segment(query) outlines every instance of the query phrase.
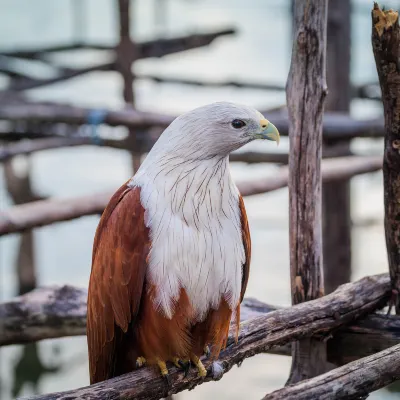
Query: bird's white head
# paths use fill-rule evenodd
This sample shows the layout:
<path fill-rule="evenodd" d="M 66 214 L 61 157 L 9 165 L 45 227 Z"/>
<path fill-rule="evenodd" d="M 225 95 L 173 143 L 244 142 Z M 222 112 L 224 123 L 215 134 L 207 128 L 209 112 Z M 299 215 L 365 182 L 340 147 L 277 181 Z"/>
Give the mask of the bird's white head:
<path fill-rule="evenodd" d="M 255 109 L 247 106 L 226 102 L 218 102 L 197 108 L 176 118 L 162 134 L 157 144 L 157 148 L 163 152 L 174 153 L 187 159 L 209 159 L 217 157 L 225 157 L 231 152 L 256 139 L 265 139 L 279 142 L 280 137 L 277 128 Z"/>

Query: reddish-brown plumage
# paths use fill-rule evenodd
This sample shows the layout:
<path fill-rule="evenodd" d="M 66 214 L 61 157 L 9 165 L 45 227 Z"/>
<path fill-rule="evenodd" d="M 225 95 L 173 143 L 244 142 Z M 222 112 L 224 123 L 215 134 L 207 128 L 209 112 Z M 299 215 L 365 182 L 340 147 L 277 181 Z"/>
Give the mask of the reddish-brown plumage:
<path fill-rule="evenodd" d="M 182 288 L 179 300 L 175 303 L 173 319 L 168 319 L 159 310 L 155 309 L 153 299 L 158 288 L 146 281 L 147 262 L 150 246 L 149 229 L 145 226 L 144 219 L 145 211 L 141 205 L 139 188 L 131 188 L 124 184 L 113 196 L 103 214 L 96 232 L 93 248 L 92 268 L 89 286 L 88 300 L 87 332 L 89 353 L 90 379 L 92 384 L 134 370 L 137 357 L 144 356 L 150 364 L 156 363 L 158 359 L 165 361 L 172 360 L 175 356 L 186 360 L 192 354 L 200 357 L 203 353 L 205 345 L 211 344 L 212 354 L 215 358 L 226 344 L 232 313 L 228 303 L 222 298 L 218 309 L 209 311 L 204 321 L 195 323 L 192 307 L 186 292 Z M 239 205 L 241 216 L 243 242 L 246 258 L 242 273 L 241 302 L 247 285 L 250 260 L 250 235 L 243 201 L 240 196 Z M 240 303 L 235 310 L 236 325 L 240 324 Z"/>

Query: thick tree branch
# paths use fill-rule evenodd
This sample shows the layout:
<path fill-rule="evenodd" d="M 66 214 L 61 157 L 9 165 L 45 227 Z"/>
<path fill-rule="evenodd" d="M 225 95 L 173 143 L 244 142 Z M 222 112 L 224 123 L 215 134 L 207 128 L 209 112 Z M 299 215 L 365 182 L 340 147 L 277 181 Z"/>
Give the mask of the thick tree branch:
<path fill-rule="evenodd" d="M 400 246 L 400 205 L 399 201 L 400 195 L 400 120 L 400 29 L 398 12 L 391 10 L 383 12 L 376 2 L 372 13 L 372 45 L 381 88 L 385 119 L 385 144 L 383 168 L 384 182 L 385 226 L 386 243 L 393 290 L 393 302 L 397 314 L 400 314 L 400 254 L 398 250 Z"/>
<path fill-rule="evenodd" d="M 223 368 L 224 373 L 228 372 L 233 366 L 247 358 L 276 346 L 282 345 L 301 338 L 318 335 L 325 335 L 334 328 L 338 328 L 385 305 L 390 295 L 390 284 L 388 275 L 384 274 L 371 277 L 364 278 L 359 281 L 341 286 L 337 291 L 320 299 L 300 304 L 290 308 L 274 311 L 245 322 L 241 326 L 238 344 L 234 343 L 232 334 L 226 349 L 222 352 L 219 360 Z M 103 398 L 122 399 L 156 399 L 194 387 L 211 379 L 212 362 L 208 360 L 203 361 L 210 375 L 205 379 L 199 378 L 193 369 L 186 378 L 175 367 L 170 367 L 171 386 L 169 390 L 164 381 L 155 370 L 147 368 L 87 387 L 66 392 L 50 394 L 36 397 L 36 399 L 70 399 L 85 398 L 98 399 Z M 3 316 L 0 321 L 4 320 Z"/>
<path fill-rule="evenodd" d="M 307 400 L 311 399 L 326 400 L 334 399 L 337 400 L 343 399 L 349 400 L 354 399 L 354 400 L 363 398 L 371 392 L 388 385 L 396 380 L 400 379 L 400 343 L 390 348 L 365 358 L 353 362 L 312 379 L 309 379 L 276 391 L 265 396 L 262 400 Z"/>
<path fill-rule="evenodd" d="M 11 207 L 4 211 L 0 212 L 0 236 L 12 233 L 20 232 L 37 227 L 48 225 L 57 222 L 66 221 L 88 215 L 101 214 L 112 195 L 114 191 L 107 191 L 99 193 L 79 197 L 70 199 L 60 199 L 54 198 Z M 324 181 L 332 181 L 349 178 L 353 176 L 365 173 L 373 172 L 381 169 L 382 161 L 380 157 L 359 157 L 354 156 L 334 159 L 327 159 L 322 162 L 322 177 Z M 288 186 L 288 167 L 280 167 L 276 172 L 267 178 L 251 181 L 246 181 L 237 183 L 239 190 L 243 196 L 247 196 L 265 193 Z"/>

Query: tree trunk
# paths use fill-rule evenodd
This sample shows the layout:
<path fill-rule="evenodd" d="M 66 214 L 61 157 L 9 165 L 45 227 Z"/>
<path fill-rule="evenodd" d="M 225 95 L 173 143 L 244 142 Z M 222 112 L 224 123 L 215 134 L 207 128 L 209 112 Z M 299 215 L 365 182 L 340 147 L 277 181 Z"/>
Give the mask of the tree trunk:
<path fill-rule="evenodd" d="M 400 197 L 400 78 L 400 29 L 398 19 L 398 13 L 391 10 L 387 11 L 382 11 L 376 2 L 372 14 L 372 44 L 382 93 L 385 121 L 385 135 L 383 169 L 384 181 L 385 227 L 386 242 L 393 293 L 392 303 L 395 307 L 396 313 L 400 315 L 400 303 L 399 299 L 400 287 Z"/>
<path fill-rule="evenodd" d="M 291 66 L 286 88 L 289 118 L 289 136 L 290 140 L 289 171 L 290 243 L 291 252 L 290 257 L 292 301 L 293 305 L 321 297 L 323 292 L 321 205 L 321 160 L 322 138 L 322 121 L 326 92 L 325 69 L 327 0 L 312 0 L 306 1 L 296 0 L 294 4 L 294 36 Z M 304 339 L 293 345 L 292 352 L 292 367 L 288 383 L 293 383 L 319 374 L 325 371 L 326 348 L 325 344 L 314 339 Z"/>
<path fill-rule="evenodd" d="M 351 275 L 351 214 L 350 191 L 350 180 L 332 182 L 323 184 L 323 242 L 324 264 L 324 283 L 325 293 L 331 293 L 340 285 L 350 281 Z M 350 71 L 351 25 L 351 7 L 350 0 L 342 0 L 338 1 L 330 1 L 328 7 L 327 46 L 327 74 L 328 92 L 325 109 L 331 111 L 349 112 L 351 96 Z M 340 142 L 324 140 L 324 150 L 334 150 L 338 145 L 350 152 L 350 140 L 345 140 Z"/>

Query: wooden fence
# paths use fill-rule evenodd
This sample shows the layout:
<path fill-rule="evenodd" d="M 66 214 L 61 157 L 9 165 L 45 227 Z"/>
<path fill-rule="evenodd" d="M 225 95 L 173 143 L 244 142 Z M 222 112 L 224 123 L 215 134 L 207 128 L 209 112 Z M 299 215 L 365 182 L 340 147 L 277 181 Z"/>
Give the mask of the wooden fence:
<path fill-rule="evenodd" d="M 324 114 L 327 90 L 325 74 L 326 62 L 338 57 L 341 48 L 325 48 L 334 27 L 341 26 L 340 34 L 349 35 L 349 16 L 337 12 L 349 6 L 349 1 L 331 2 L 324 0 L 294 0 L 294 12 L 292 63 L 287 86 L 287 110 L 268 111 L 268 117 L 290 141 L 290 154 L 249 152 L 233 154 L 230 161 L 250 163 L 272 162 L 281 165 L 273 177 L 236 183 L 244 196 L 265 193 L 289 186 L 292 308 L 278 309 L 248 298 L 242 304 L 242 321 L 238 345 L 231 339 L 220 358 L 223 374 L 245 359 L 261 352 L 270 352 L 292 356 L 292 367 L 287 386 L 264 397 L 264 399 L 344 399 L 359 398 L 400 378 L 400 316 L 390 314 L 391 307 L 400 314 L 400 260 L 399 256 L 400 238 L 399 178 L 400 174 L 400 31 L 397 12 L 383 12 L 376 3 L 372 12 L 372 42 L 380 82 L 385 119 L 358 121 L 346 115 L 354 88 L 345 94 L 337 93 L 334 82 L 349 73 L 328 63 L 328 80 L 333 86 L 334 103 L 329 100 Z M 0 120 L 12 121 L 13 130 L 0 132 L 0 140 L 8 142 L 0 151 L 0 161 L 6 162 L 16 156 L 62 147 L 86 145 L 113 147 L 130 151 L 136 161 L 151 147 L 164 127 L 172 121 L 172 116 L 140 112 L 134 109 L 114 110 L 94 110 L 58 104 L 31 102 L 15 93 L 50 83 L 18 76 L 7 92 L 7 103 L 0 95 Z M 86 291 L 66 286 L 59 288 L 40 288 L 0 305 L 0 345 L 34 342 L 43 339 L 86 334 Z M 356 175 L 380 170 L 383 166 L 385 194 L 385 230 L 389 260 L 389 274 L 367 277 L 353 283 L 348 283 L 351 260 L 349 252 L 350 236 L 349 179 Z M 42 395 L 38 399 L 87 398 L 156 399 L 194 387 L 212 379 L 213 362 L 203 360 L 209 374 L 204 380 L 191 372 L 185 377 L 174 367 L 170 368 L 171 382 L 170 388 L 152 369 L 146 368 L 94 385 L 61 393 Z M 43 199 L 13 206 L 0 214 L 0 235 L 28 231 L 41 226 L 103 212 L 112 191 L 71 199 Z M 233 34 L 231 30 L 142 44 L 133 43 L 129 37 L 129 1 L 119 0 L 121 39 L 117 48 L 79 43 L 68 48 L 88 47 L 114 51 L 117 59 L 108 65 L 96 66 L 97 70 L 117 69 L 125 81 L 124 100 L 133 105 L 132 81 L 137 78 L 130 71 L 131 64 L 140 57 L 157 56 L 207 44 L 222 34 Z M 355 156 L 350 149 L 351 138 L 385 138 L 385 157 Z M 82 125 L 96 125 L 126 126 L 130 131 L 124 139 L 80 134 Z M 5 57 L 36 58 L 59 48 L 2 53 Z M 51 81 L 64 80 L 91 71 L 59 69 L 60 75 Z M 336 192 L 339 204 L 322 198 L 323 191 L 326 197 Z M 262 89 L 281 90 L 280 85 L 259 85 Z M 15 77 L 15 73 L 0 64 L 1 71 Z M 375 312 L 389 305 L 387 315 Z M 183 83 L 207 84 L 171 79 Z M 332 224 L 332 232 L 330 237 L 327 225 Z M 324 283 L 324 272 L 329 279 Z M 146 77 L 161 81 L 159 77 Z M 350 62 L 347 54 L 344 63 Z M 323 253 L 329 261 L 323 261 Z"/>

